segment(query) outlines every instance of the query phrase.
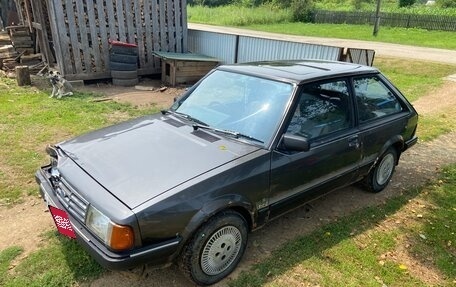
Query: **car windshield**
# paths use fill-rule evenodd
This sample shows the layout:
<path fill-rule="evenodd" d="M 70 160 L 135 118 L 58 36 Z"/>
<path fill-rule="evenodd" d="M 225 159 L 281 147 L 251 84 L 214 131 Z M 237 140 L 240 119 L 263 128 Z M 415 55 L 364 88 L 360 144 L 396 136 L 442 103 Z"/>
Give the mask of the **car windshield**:
<path fill-rule="evenodd" d="M 172 108 L 173 111 L 184 114 L 198 122 L 218 130 L 229 131 L 266 144 L 271 140 L 283 116 L 287 105 L 290 100 L 293 89 L 292 84 L 230 72 L 217 70 L 204 79 L 190 94 L 182 100 L 175 103 Z"/>

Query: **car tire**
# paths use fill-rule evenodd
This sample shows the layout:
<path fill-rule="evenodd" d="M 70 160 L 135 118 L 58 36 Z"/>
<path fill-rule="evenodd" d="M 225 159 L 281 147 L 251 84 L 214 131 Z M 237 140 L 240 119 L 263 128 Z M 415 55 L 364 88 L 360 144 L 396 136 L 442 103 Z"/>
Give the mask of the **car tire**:
<path fill-rule="evenodd" d="M 381 192 L 389 183 L 392 177 L 395 170 L 395 166 L 397 165 L 398 154 L 396 150 L 392 146 L 386 150 L 372 169 L 366 177 L 363 182 L 364 187 L 369 191 L 375 193 Z"/>
<path fill-rule="evenodd" d="M 137 70 L 137 64 L 126 63 L 110 61 L 110 67 L 111 71 L 133 71 Z"/>
<path fill-rule="evenodd" d="M 111 53 L 110 56 L 110 61 L 113 62 L 125 63 L 132 64 L 137 64 L 138 60 L 138 57 L 135 55 L 121 54 L 117 54 Z"/>
<path fill-rule="evenodd" d="M 223 279 L 232 272 L 240 261 L 247 245 L 248 231 L 247 224 L 244 218 L 238 213 L 234 211 L 224 211 L 209 219 L 195 234 L 188 244 L 185 246 L 180 259 L 179 266 L 187 277 L 199 285 L 211 285 Z"/>
<path fill-rule="evenodd" d="M 116 45 L 112 45 L 111 48 L 111 54 L 122 54 L 129 55 L 138 56 L 138 49 L 137 47 L 133 47 Z"/>
<path fill-rule="evenodd" d="M 111 72 L 111 76 L 112 78 L 121 79 L 133 79 L 138 78 L 138 74 L 137 70 L 133 71 L 118 71 L 112 70 Z"/>

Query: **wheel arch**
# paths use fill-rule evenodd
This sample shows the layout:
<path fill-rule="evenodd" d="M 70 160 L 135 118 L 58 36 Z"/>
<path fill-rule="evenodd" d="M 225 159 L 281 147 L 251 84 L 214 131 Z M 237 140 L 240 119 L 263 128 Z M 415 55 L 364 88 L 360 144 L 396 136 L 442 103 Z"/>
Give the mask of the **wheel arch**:
<path fill-rule="evenodd" d="M 211 218 L 221 213 L 231 210 L 237 212 L 246 221 L 248 233 L 252 230 L 255 220 L 255 216 L 254 205 L 244 198 L 239 195 L 233 195 L 235 194 L 223 197 L 207 203 L 193 216 L 182 233 L 181 236 L 183 240 L 178 253 L 176 254 L 180 254 L 184 247 L 193 237 L 196 232 Z"/>
<path fill-rule="evenodd" d="M 396 165 L 398 164 L 401 153 L 403 150 L 405 144 L 402 135 L 398 135 L 394 136 L 389 140 L 385 143 L 378 154 L 378 155 L 373 166 L 375 166 L 376 165 L 378 161 L 389 148 L 392 147 L 395 149 L 397 154 Z"/>

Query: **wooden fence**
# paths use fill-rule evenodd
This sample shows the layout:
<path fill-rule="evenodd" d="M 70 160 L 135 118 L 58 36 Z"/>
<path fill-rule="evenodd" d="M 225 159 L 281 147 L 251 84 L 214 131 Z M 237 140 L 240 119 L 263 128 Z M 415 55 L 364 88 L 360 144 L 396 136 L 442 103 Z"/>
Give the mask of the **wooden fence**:
<path fill-rule="evenodd" d="M 408 14 L 390 13 L 380 13 L 380 25 L 385 26 L 412 28 L 419 28 L 431 30 L 456 31 L 456 17 L 447 16 L 427 15 Z M 325 23 L 340 24 L 344 23 L 349 24 L 368 24 L 373 25 L 375 21 L 375 12 L 349 11 L 335 11 L 317 10 L 314 15 L 314 23 Z"/>
<path fill-rule="evenodd" d="M 164 1 L 150 0 L 46 0 L 52 34 L 52 40 L 58 67 L 63 74 L 69 79 L 97 79 L 110 77 L 109 56 L 109 45 L 108 40 L 117 40 L 137 44 L 139 52 L 139 74 L 160 73 L 160 61 L 153 55 L 153 51 L 186 52 L 187 39 L 186 0 L 168 0 Z"/>

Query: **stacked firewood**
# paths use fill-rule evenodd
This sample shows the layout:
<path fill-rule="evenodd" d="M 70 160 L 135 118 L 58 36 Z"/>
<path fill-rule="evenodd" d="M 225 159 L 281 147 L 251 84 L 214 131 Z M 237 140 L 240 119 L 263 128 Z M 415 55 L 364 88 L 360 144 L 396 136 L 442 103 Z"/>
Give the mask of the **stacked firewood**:
<path fill-rule="evenodd" d="M 12 44 L 8 33 L 4 32 L 3 31 L 0 35 L 0 69 L 8 71 L 14 69 L 17 63 L 16 59 L 19 55 Z"/>
<path fill-rule="evenodd" d="M 23 26 L 14 26 L 12 27 L 7 27 L 8 33 L 0 33 L 0 69 L 9 72 L 14 71 L 17 66 L 28 66 L 32 74 L 35 74 L 41 70 L 44 65 L 42 54 L 34 54 L 33 42 L 30 34 L 27 28 Z"/>
<path fill-rule="evenodd" d="M 7 28 L 12 44 L 15 48 L 17 52 L 21 53 L 26 55 L 35 53 L 34 52 L 34 45 L 32 37 L 29 28 L 26 26 L 9 26 Z"/>

